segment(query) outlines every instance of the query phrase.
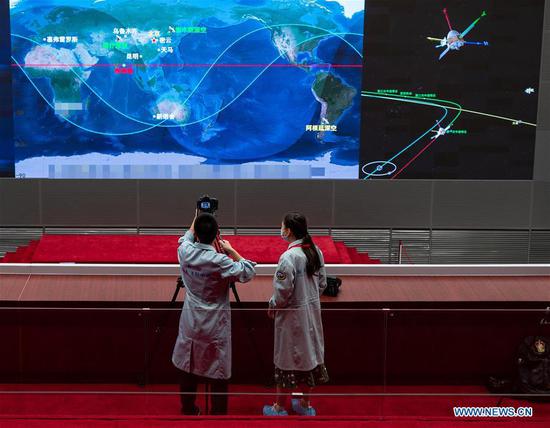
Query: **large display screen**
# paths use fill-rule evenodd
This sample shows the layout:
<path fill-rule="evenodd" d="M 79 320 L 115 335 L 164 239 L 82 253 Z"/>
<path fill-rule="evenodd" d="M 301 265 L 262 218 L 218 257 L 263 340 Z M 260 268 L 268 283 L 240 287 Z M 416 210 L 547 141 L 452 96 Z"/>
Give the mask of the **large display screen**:
<path fill-rule="evenodd" d="M 531 179 L 533 169 L 544 0 L 392 0 L 154 0 L 11 0 L 0 13 L 0 88 L 2 105 L 0 147 L 0 175 L 24 178 L 120 178 L 387 179 Z"/>

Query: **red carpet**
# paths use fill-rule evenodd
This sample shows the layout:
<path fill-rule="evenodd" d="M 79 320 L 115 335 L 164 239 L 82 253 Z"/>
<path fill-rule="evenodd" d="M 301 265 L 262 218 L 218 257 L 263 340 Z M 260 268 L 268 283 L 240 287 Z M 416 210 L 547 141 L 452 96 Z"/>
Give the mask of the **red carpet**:
<path fill-rule="evenodd" d="M 62 262 L 91 263 L 177 264 L 176 250 L 179 236 L 150 235 L 45 235 L 38 241 L 33 241 L 27 246 L 19 247 L 16 252 L 8 253 L 1 261 L 5 263 L 58 263 Z M 268 264 L 277 263 L 280 256 L 286 249 L 288 244 L 276 236 L 231 236 L 226 238 L 243 256 L 259 263 Z M 343 243 L 333 241 L 331 237 L 323 236 L 314 238 L 315 242 L 322 250 L 327 264 L 368 264 L 379 263 L 379 261 L 371 259 L 365 254 L 359 254 L 355 249 L 346 247 Z"/>
<path fill-rule="evenodd" d="M 230 396 L 228 417 L 183 417 L 178 414 L 179 404 L 174 385 L 155 385 L 143 389 L 130 385 L 0 385 L 2 391 L 20 392 L 11 394 L 0 393 L 0 426 L 73 427 L 109 426 L 126 427 L 160 427 L 192 425 L 198 427 L 239 427 L 251 425 L 265 427 L 281 426 L 282 421 L 263 418 L 259 414 L 263 405 L 272 401 L 271 391 L 257 386 L 245 386 L 233 385 L 231 390 L 245 395 Z M 496 406 L 498 397 L 466 395 L 486 392 L 481 387 L 419 387 L 393 388 L 394 391 L 415 393 L 449 392 L 467 394 L 450 396 L 345 396 L 354 393 L 374 393 L 382 391 L 376 387 L 345 386 L 333 387 L 318 388 L 317 393 L 334 394 L 338 395 L 314 397 L 314 404 L 318 411 L 318 417 L 301 419 L 295 416 L 284 418 L 284 426 L 357 427 L 481 427 L 550 426 L 550 405 L 507 398 L 500 405 L 506 407 L 533 407 L 535 415 L 531 418 L 519 419 L 458 419 L 453 416 L 452 410 L 454 406 Z M 203 397 L 199 397 L 196 403 L 204 409 Z M 54 391 L 66 391 L 74 393 L 59 394 Z M 49 391 L 49 393 L 30 393 L 33 391 Z"/>
<path fill-rule="evenodd" d="M 162 428 L 182 427 L 205 428 L 236 428 L 249 427 L 270 428 L 283 427 L 287 428 L 300 427 L 337 428 L 513 428 L 518 427 L 548 428 L 548 422 L 544 421 L 485 421 L 480 422 L 470 421 L 459 422 L 445 421 L 421 420 L 414 421 L 410 420 L 388 419 L 379 420 L 359 419 L 344 419 L 340 420 L 321 418 L 315 418 L 315 420 L 306 420 L 298 418 L 287 418 L 283 421 L 261 418 L 228 418 L 220 417 L 200 418 L 126 418 L 106 419 L 102 418 L 88 419 L 11 419 L 0 419 L 0 427 L 5 428 L 74 428 L 108 427 L 125 428 L 143 428 L 147 427 Z"/>

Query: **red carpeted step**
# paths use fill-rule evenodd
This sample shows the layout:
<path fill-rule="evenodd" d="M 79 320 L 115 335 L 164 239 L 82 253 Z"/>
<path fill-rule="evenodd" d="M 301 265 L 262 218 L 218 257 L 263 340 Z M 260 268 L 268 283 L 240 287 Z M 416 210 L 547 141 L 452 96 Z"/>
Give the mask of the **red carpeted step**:
<path fill-rule="evenodd" d="M 15 260 L 19 262 L 52 263 L 66 262 L 83 263 L 135 263 L 170 264 L 177 263 L 178 236 L 152 235 L 44 235 L 40 241 L 34 241 L 27 247 L 18 249 Z M 244 257 L 259 263 L 275 264 L 286 249 L 288 244 L 278 237 L 270 236 L 230 236 L 226 237 L 240 253 Z M 353 264 L 376 263 L 368 255 L 360 254 L 353 248 L 345 246 L 342 242 L 335 242 L 330 236 L 314 237 L 316 244 L 322 249 L 326 264 Z"/>
<path fill-rule="evenodd" d="M 348 248 L 349 254 L 351 258 L 353 264 L 363 264 L 364 259 L 361 256 L 357 251 L 355 248 Z"/>
<path fill-rule="evenodd" d="M 277 236 L 230 236 L 226 239 L 240 252 L 242 256 L 258 263 L 267 263 L 276 264 L 282 253 L 288 248 L 288 243 Z M 340 257 L 334 241 L 328 236 L 313 237 L 315 243 L 322 251 L 326 263 L 331 264 L 336 264 L 340 263 Z"/>
<path fill-rule="evenodd" d="M 44 235 L 39 242 L 32 259 L 33 262 L 51 263 L 64 262 L 87 263 L 177 263 L 176 249 L 178 245 L 178 236 L 149 236 L 127 235 Z"/>
<path fill-rule="evenodd" d="M 14 262 L 17 263 L 25 263 L 25 257 L 27 249 L 28 246 L 26 245 L 22 246 L 19 246 L 16 250 L 14 254 Z"/>
<path fill-rule="evenodd" d="M 37 246 L 32 257 L 32 262 L 51 263 L 66 262 L 89 263 L 177 263 L 178 236 L 171 236 L 105 235 L 44 235 Z M 277 263 L 280 256 L 287 248 L 288 244 L 278 237 L 270 236 L 230 236 L 226 238 L 244 257 L 260 263 Z M 340 264 L 340 256 L 332 237 L 314 237 L 315 242 L 323 252 L 326 264 Z"/>
<path fill-rule="evenodd" d="M 0 262 L 5 263 L 31 263 L 33 254 L 38 245 L 38 241 L 34 240 L 27 245 L 21 246 L 17 248 L 15 252 L 7 252 L 3 259 L 0 259 Z"/>
<path fill-rule="evenodd" d="M 354 264 L 381 264 L 380 260 L 370 258 L 367 253 L 360 253 L 354 248 L 353 247 L 349 247 L 349 252 Z"/>
<path fill-rule="evenodd" d="M 0 258 L 0 263 L 17 263 L 15 255 L 15 252 L 6 252 L 3 258 L 1 260 Z"/>
<path fill-rule="evenodd" d="M 25 247 L 20 259 L 19 262 L 24 263 L 31 263 L 33 255 L 38 245 L 39 240 L 33 240 Z"/>
<path fill-rule="evenodd" d="M 379 264 L 382 262 L 379 260 L 370 258 L 367 253 L 359 253 L 356 248 L 347 246 L 342 242 L 339 241 L 335 243 L 340 253 L 341 257 L 340 263 L 345 264 Z"/>
<path fill-rule="evenodd" d="M 349 253 L 349 248 L 342 242 L 335 242 L 335 245 L 338 251 L 340 258 L 340 263 L 343 264 L 352 264 L 353 262 L 351 257 Z"/>

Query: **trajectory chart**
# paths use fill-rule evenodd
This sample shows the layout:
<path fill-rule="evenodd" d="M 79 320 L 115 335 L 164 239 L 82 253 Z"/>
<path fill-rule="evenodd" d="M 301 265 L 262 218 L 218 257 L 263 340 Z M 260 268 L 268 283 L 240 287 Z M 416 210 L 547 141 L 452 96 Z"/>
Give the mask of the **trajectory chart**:
<path fill-rule="evenodd" d="M 532 179 L 538 102 L 538 90 L 544 0 L 499 1 L 494 0 L 464 1 L 458 0 L 434 1 L 413 1 L 397 0 L 387 4 L 369 6 L 366 27 L 367 70 L 362 93 L 363 100 L 361 162 L 360 178 L 366 179 Z"/>
<path fill-rule="evenodd" d="M 364 0 L 180 0 L 169 2 L 158 0 L 10 0 L 11 73 L 13 92 L 15 174 L 20 177 L 85 178 L 356 178 L 359 168 L 364 12 Z"/>

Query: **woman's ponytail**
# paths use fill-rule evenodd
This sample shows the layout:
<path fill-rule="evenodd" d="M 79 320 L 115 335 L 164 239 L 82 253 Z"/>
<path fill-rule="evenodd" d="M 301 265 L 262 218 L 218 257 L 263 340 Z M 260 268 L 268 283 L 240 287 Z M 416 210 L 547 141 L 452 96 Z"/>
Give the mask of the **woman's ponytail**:
<path fill-rule="evenodd" d="M 313 241 L 308 232 L 303 239 L 302 249 L 305 254 L 307 259 L 306 270 L 308 276 L 312 276 L 321 269 L 321 263 L 320 259 L 319 254 Z"/>
<path fill-rule="evenodd" d="M 301 247 L 307 259 L 306 268 L 307 275 L 311 277 L 320 270 L 321 266 L 320 256 L 312 239 L 308 232 L 306 217 L 299 213 L 290 213 L 285 216 L 283 222 L 286 228 L 290 229 L 294 236 L 298 239 L 302 239 L 302 245 Z"/>

